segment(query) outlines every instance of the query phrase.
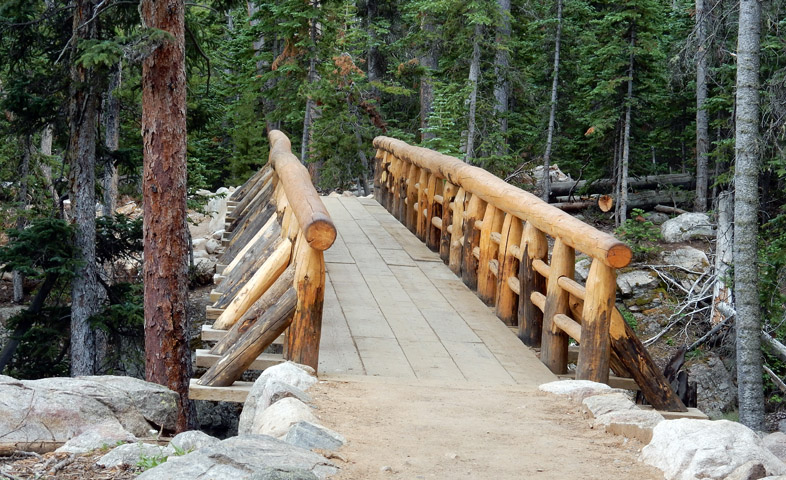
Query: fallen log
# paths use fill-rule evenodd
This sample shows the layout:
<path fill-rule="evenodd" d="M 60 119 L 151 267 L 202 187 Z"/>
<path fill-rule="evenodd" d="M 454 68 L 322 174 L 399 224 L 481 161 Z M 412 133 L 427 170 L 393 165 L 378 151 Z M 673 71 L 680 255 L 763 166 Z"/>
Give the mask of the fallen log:
<path fill-rule="evenodd" d="M 695 187 L 695 182 L 692 174 L 680 174 L 653 175 L 638 177 L 633 177 L 629 178 L 628 183 L 629 188 L 636 190 L 656 189 L 663 186 L 671 186 L 682 187 L 690 190 Z M 614 185 L 614 179 L 599 179 L 590 182 L 582 180 L 576 181 L 554 182 L 550 184 L 551 195 L 554 196 L 568 195 L 572 193 L 603 193 L 611 191 Z"/>
<path fill-rule="evenodd" d="M 197 383 L 204 386 L 228 386 L 241 377 L 243 373 L 266 348 L 290 325 L 297 301 L 297 295 L 294 287 L 290 287 L 278 300 L 272 307 L 268 309 L 256 323 L 240 337 L 238 341 L 201 377 Z"/>
<path fill-rule="evenodd" d="M 273 306 L 276 302 L 289 288 L 293 287 L 295 269 L 294 265 L 290 265 L 278 278 L 273 284 L 243 315 L 210 351 L 211 354 L 219 355 L 223 355 L 245 332 L 249 330 L 266 311 Z"/>
<path fill-rule="evenodd" d="M 678 190 L 676 191 L 644 191 L 633 193 L 629 193 L 627 205 L 628 211 L 634 208 L 651 209 L 663 203 L 668 203 L 681 204 L 690 202 L 693 196 L 693 192 Z M 613 198 L 610 196 L 591 196 L 590 198 L 582 197 L 572 197 L 576 200 L 568 201 L 569 197 L 557 197 L 557 200 L 565 200 L 551 205 L 558 208 L 564 211 L 577 211 L 595 206 L 597 206 L 603 210 L 600 205 L 601 201 L 606 202 L 611 201 L 613 206 Z M 671 206 L 676 211 L 684 211 Z"/>

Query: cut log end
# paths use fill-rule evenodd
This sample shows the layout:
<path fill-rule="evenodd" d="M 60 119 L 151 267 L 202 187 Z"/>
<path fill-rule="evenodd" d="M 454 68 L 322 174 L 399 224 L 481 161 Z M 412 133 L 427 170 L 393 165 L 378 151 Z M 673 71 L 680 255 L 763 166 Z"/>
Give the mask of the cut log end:
<path fill-rule="evenodd" d="M 614 204 L 614 198 L 610 195 L 603 195 L 598 198 L 598 205 L 599 209 L 603 212 L 609 212 L 612 208 Z"/>
<path fill-rule="evenodd" d="M 310 247 L 320 251 L 327 250 L 335 241 L 337 234 L 336 229 L 331 219 L 327 218 L 318 218 L 305 227 L 305 237 Z"/>
<path fill-rule="evenodd" d="M 606 257 L 606 263 L 610 266 L 616 268 L 622 268 L 628 265 L 632 259 L 633 254 L 631 249 L 626 244 L 618 243 L 609 248 Z"/>

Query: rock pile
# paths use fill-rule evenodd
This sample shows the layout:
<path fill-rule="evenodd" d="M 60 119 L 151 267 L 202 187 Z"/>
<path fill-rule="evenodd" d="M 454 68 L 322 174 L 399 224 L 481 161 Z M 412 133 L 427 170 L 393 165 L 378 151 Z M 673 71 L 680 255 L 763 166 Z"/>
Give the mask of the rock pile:
<path fill-rule="evenodd" d="M 786 479 L 786 435 L 779 432 L 763 437 L 741 424 L 724 420 L 715 421 L 694 419 L 665 420 L 657 411 L 640 409 L 631 401 L 626 391 L 610 388 L 606 385 L 588 381 L 566 380 L 541 385 L 540 390 L 548 393 L 565 396 L 582 405 L 583 410 L 595 428 L 604 427 L 608 432 L 636 439 L 647 445 L 642 449 L 642 461 L 663 471 L 665 480 L 691 480 L 706 479 L 731 480 Z"/>

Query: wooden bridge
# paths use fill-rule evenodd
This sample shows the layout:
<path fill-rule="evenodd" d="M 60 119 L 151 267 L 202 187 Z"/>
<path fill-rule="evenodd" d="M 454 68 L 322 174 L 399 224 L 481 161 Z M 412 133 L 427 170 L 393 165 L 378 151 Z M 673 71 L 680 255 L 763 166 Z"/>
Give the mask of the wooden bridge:
<path fill-rule="evenodd" d="M 229 198 L 234 209 L 228 216 L 225 249 L 218 266 L 223 277 L 212 294 L 213 306 L 206 312 L 215 324 L 203 330 L 203 340 L 218 342 L 209 350 L 197 351 L 197 366 L 209 367 L 205 375 L 191 383 L 191 398 L 243 401 L 251 384 L 239 380 L 247 369 L 260 370 L 285 359 L 312 366 L 322 375 L 371 376 L 533 386 L 569 373 L 569 363 L 575 363 L 574 377 L 640 389 L 649 403 L 659 410 L 683 411 L 687 410 L 615 307 L 616 269 L 628 265 L 632 253 L 626 245 L 481 169 L 452 158 L 390 138 L 376 138 L 375 198 L 318 197 L 305 169 L 291 152 L 289 140 L 279 131 L 270 132 L 270 162 Z M 583 286 L 573 278 L 577 250 L 593 259 L 589 277 Z M 265 353 L 273 344 L 280 344 L 280 354 Z"/>

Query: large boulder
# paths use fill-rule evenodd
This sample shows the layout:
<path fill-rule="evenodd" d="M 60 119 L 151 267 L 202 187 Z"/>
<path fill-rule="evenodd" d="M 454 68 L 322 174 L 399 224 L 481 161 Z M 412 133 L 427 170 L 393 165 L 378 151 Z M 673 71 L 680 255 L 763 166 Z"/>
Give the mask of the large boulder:
<path fill-rule="evenodd" d="M 289 478 L 313 479 L 309 474 L 321 479 L 336 473 L 337 469 L 333 464 L 322 456 L 308 450 L 297 447 L 265 435 L 246 435 L 227 439 L 219 443 L 182 456 L 170 456 L 167 462 L 146 471 L 137 477 L 140 480 L 237 480 Z M 266 476 L 258 476 L 263 472 Z"/>
<path fill-rule="evenodd" d="M 723 420 L 716 421 L 685 419 L 661 421 L 653 430 L 652 440 L 642 451 L 642 460 L 646 463 L 662 470 L 667 480 L 722 479 L 747 462 L 759 463 L 765 467 L 768 475 L 786 475 L 786 465 L 760 444 L 761 440 L 755 432 L 739 423 Z"/>
<path fill-rule="evenodd" d="M 672 251 L 662 252 L 661 255 L 664 264 L 681 268 L 695 272 L 700 273 L 706 272 L 709 268 L 710 264 L 706 253 L 698 249 L 688 246 L 686 246 Z"/>
<path fill-rule="evenodd" d="M 133 467 L 147 463 L 152 465 L 162 463 L 175 453 L 174 449 L 169 446 L 164 447 L 157 445 L 138 442 L 120 445 L 101 457 L 95 464 L 108 469 L 122 466 Z"/>
<path fill-rule="evenodd" d="M 66 441 L 98 426 L 110 431 L 120 431 L 125 430 L 138 437 L 149 436 L 152 429 L 157 432 L 162 428 L 172 431 L 175 427 L 177 394 L 162 386 L 127 377 L 98 376 L 94 377 L 54 378 L 21 381 L 5 376 L 0 376 L 0 409 L 4 412 L 0 417 L 0 436 L 6 442 Z"/>
<path fill-rule="evenodd" d="M 608 385 L 596 382 L 585 380 L 560 380 L 539 385 L 539 391 L 561 396 L 566 396 L 576 402 L 580 403 L 586 398 L 595 395 L 610 393 L 612 389 Z"/>
<path fill-rule="evenodd" d="M 617 285 L 622 295 L 627 296 L 633 295 L 639 292 L 651 290 L 659 285 L 659 278 L 655 272 L 642 270 L 634 270 L 621 273 L 617 276 Z"/>
<path fill-rule="evenodd" d="M 312 412 L 312 408 L 296 398 L 289 397 L 281 400 L 275 403 L 263 411 L 258 411 L 250 427 L 251 434 L 263 434 L 283 439 L 287 434 L 291 427 L 299 422 L 304 421 L 317 424 L 318 421 Z"/>
<path fill-rule="evenodd" d="M 715 236 L 713 225 L 708 215 L 703 213 L 685 213 L 665 222 L 661 226 L 661 233 L 664 240 L 669 243 L 674 243 L 696 239 L 702 239 Z"/>
<path fill-rule="evenodd" d="M 719 357 L 713 353 L 708 353 L 699 360 L 687 365 L 688 378 L 697 385 L 698 408 L 712 418 L 716 418 L 735 407 L 737 395 L 737 389 L 734 382 L 734 377 L 727 369 Z"/>

